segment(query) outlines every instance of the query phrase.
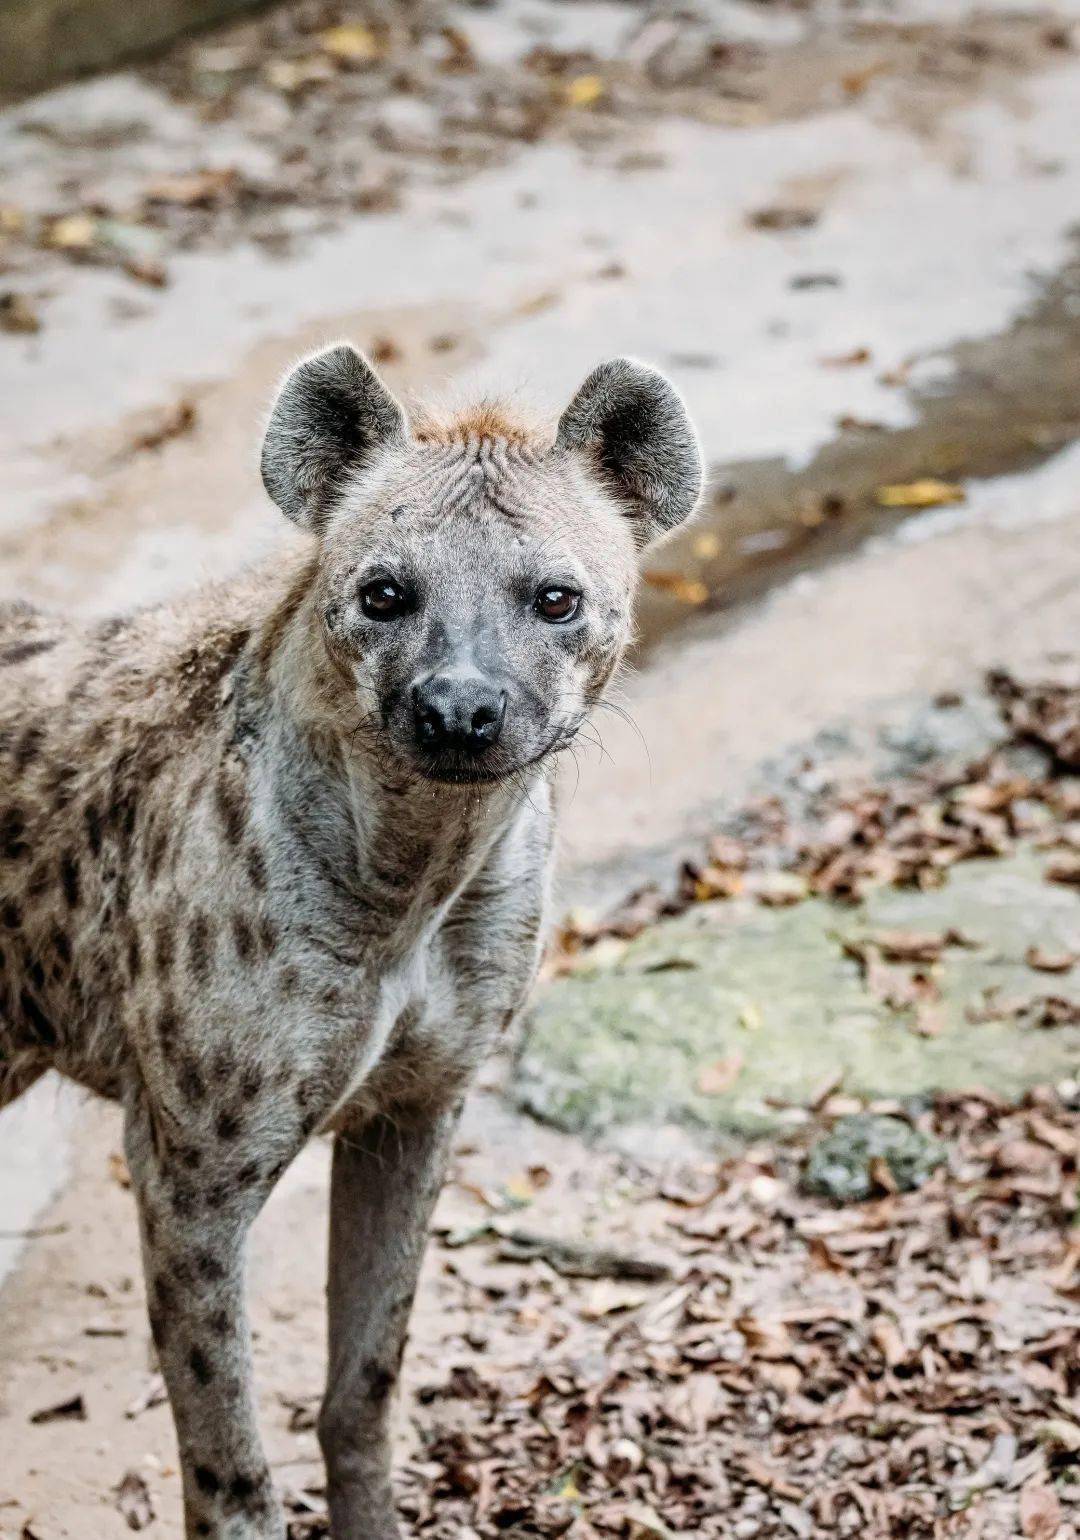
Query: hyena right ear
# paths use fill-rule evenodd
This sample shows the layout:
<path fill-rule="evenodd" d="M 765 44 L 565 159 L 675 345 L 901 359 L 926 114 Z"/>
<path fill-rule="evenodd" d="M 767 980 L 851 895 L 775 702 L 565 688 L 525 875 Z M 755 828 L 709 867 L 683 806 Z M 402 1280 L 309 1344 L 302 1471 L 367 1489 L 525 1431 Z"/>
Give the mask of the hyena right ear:
<path fill-rule="evenodd" d="M 585 380 L 560 419 L 555 448 L 584 454 L 632 524 L 639 549 L 681 524 L 694 511 L 703 483 L 702 452 L 685 406 L 674 386 L 662 373 L 631 358 L 616 358 L 598 366 Z"/>
<path fill-rule="evenodd" d="M 268 493 L 283 512 L 296 523 L 317 533 L 324 527 L 330 509 L 347 476 L 368 464 L 382 447 L 407 440 L 408 432 L 404 411 L 365 359 L 350 345 L 342 343 L 306 358 L 287 376 L 278 393 L 263 442 L 261 457 L 262 480 Z"/>

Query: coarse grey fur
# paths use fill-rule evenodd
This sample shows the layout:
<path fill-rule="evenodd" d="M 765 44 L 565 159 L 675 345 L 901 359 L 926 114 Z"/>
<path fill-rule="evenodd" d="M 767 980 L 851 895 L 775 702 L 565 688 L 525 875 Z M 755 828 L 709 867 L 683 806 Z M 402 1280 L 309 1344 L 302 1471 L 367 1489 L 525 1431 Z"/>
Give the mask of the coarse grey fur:
<path fill-rule="evenodd" d="M 308 534 L 303 552 L 172 604 L 85 628 L 18 603 L 0 610 L 0 1106 L 53 1066 L 124 1105 L 128 1162 L 140 1214 L 150 1322 L 177 1425 L 188 1539 L 281 1540 L 285 1526 L 256 1430 L 243 1280 L 246 1231 L 282 1172 L 315 1131 L 333 1131 L 328 1384 L 319 1424 L 336 1540 L 390 1540 L 396 1535 L 386 1422 L 427 1226 L 459 1106 L 479 1060 L 527 996 L 539 957 L 550 851 L 552 768 L 601 694 L 627 643 L 637 549 L 691 511 L 701 481 L 700 453 L 679 397 L 655 371 L 622 360 L 595 371 L 569 406 L 553 441 L 485 406 L 450 423 L 413 425 L 364 360 L 342 345 L 303 362 L 284 383 L 267 430 L 262 464 L 269 493 Z M 495 691 L 504 711 L 498 735 L 436 749 L 424 741 L 417 693 L 434 680 L 443 692 Z M 553 588 L 580 594 L 579 609 L 555 624 L 537 596 Z M 390 619 L 369 612 L 370 584 L 408 597 Z"/>

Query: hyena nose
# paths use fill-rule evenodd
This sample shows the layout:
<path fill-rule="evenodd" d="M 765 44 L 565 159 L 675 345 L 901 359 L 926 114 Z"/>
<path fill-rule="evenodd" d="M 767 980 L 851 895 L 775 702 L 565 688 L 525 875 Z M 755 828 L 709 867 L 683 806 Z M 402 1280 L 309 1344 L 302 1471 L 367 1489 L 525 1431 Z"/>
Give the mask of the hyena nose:
<path fill-rule="evenodd" d="M 495 745 L 500 738 L 505 718 L 507 694 L 479 676 L 442 674 L 433 676 L 413 688 L 415 733 L 420 746 L 430 751 L 456 750 L 478 755 Z"/>

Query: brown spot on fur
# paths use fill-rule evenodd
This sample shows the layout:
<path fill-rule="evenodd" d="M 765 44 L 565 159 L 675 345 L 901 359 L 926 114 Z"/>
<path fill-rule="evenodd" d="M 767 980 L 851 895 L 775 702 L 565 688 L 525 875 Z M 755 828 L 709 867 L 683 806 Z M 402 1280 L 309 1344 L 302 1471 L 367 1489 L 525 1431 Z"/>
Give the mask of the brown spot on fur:
<path fill-rule="evenodd" d="M 103 832 L 101 815 L 95 804 L 91 803 L 85 807 L 83 816 L 89 848 L 93 856 L 97 857 L 101 852 L 103 840 Z"/>
<path fill-rule="evenodd" d="M 5 809 L 0 818 L 0 852 L 6 860 L 18 860 L 27 854 L 29 848 L 24 837 L 26 833 L 26 819 L 23 810 L 15 804 Z"/>
<path fill-rule="evenodd" d="M 17 771 L 22 772 L 37 759 L 45 740 L 45 732 L 40 726 L 30 725 L 25 729 L 16 745 L 14 755 L 14 766 Z"/>
<path fill-rule="evenodd" d="M 209 1282 L 222 1281 L 226 1275 L 226 1270 L 220 1259 L 211 1252 L 205 1250 L 196 1254 L 195 1260 L 196 1266 L 202 1278 Z"/>
<path fill-rule="evenodd" d="M 244 1473 L 238 1473 L 229 1484 L 229 1495 L 234 1501 L 243 1506 L 250 1505 L 254 1499 L 258 1498 L 261 1506 L 263 1492 L 269 1483 L 266 1473 L 251 1475 Z"/>
<path fill-rule="evenodd" d="M 70 909 L 76 908 L 80 900 L 80 874 L 78 858 L 69 850 L 61 856 L 59 870 L 60 881 L 65 900 Z"/>
<path fill-rule="evenodd" d="M 165 828 L 156 829 L 150 841 L 147 851 L 147 875 L 150 883 L 154 883 L 157 879 L 165 858 L 168 842 L 168 833 Z"/>
<path fill-rule="evenodd" d="M 212 969 L 213 961 L 214 933 L 211 920 L 205 911 L 197 910 L 192 918 L 188 934 L 188 959 L 191 970 L 197 980 L 204 983 Z"/>
<path fill-rule="evenodd" d="M 219 1492 L 221 1485 L 220 1478 L 214 1470 L 204 1465 L 197 1465 L 193 1473 L 196 1484 L 202 1492 L 209 1496 L 214 1496 Z M 207 1524 L 204 1532 L 208 1534 L 212 1532 Z"/>
<path fill-rule="evenodd" d="M 365 1366 L 364 1375 L 367 1385 L 368 1396 L 371 1401 L 379 1403 L 385 1400 L 389 1395 L 398 1377 L 395 1372 L 377 1364 L 369 1364 Z"/>
<path fill-rule="evenodd" d="M 183 1063 L 178 1081 L 180 1091 L 189 1102 L 194 1103 L 200 1102 L 205 1097 L 205 1086 L 197 1065 L 192 1058 L 188 1056 Z"/>
<path fill-rule="evenodd" d="M 0 650 L 0 665 L 10 666 L 18 664 L 48 651 L 57 646 L 56 638 L 22 642 Z"/>
<path fill-rule="evenodd" d="M 231 916 L 231 927 L 235 949 L 239 960 L 245 964 L 249 964 L 254 954 L 256 943 L 256 936 L 251 923 L 244 915 L 237 911 Z"/>
<path fill-rule="evenodd" d="M 32 870 L 27 885 L 27 896 L 33 899 L 39 898 L 54 886 L 55 880 L 47 862 L 39 862 Z"/>
<path fill-rule="evenodd" d="M 235 847 L 239 846 L 243 838 L 246 823 L 247 803 L 246 790 L 239 767 L 228 765 L 220 768 L 215 784 L 215 806 L 228 843 Z"/>
<path fill-rule="evenodd" d="M 212 1062 L 212 1075 L 215 1081 L 219 1083 L 230 1079 L 236 1073 L 237 1063 L 233 1050 L 228 1045 L 223 1045 L 215 1051 Z"/>
<path fill-rule="evenodd" d="M 268 879 L 265 859 L 262 851 L 257 845 L 250 845 L 247 850 L 245 859 L 248 876 L 253 887 L 258 891 L 265 891 Z"/>
<path fill-rule="evenodd" d="M 276 927 L 266 916 L 260 918 L 259 929 L 259 942 L 264 955 L 268 957 L 272 955 L 278 945 L 278 935 Z"/>
<path fill-rule="evenodd" d="M 19 1004 L 21 1015 L 33 1031 L 36 1041 L 46 1046 L 54 1046 L 58 1040 L 56 1030 L 33 997 L 26 989 L 20 991 Z"/>
<path fill-rule="evenodd" d="M 18 903 L 13 899 L 8 899 L 0 908 L 0 922 L 6 929 L 14 931 L 20 929 L 22 922 L 22 912 Z"/>
<path fill-rule="evenodd" d="M 166 1056 L 170 1055 L 174 1049 L 180 1030 L 180 1018 L 174 1002 L 167 998 L 162 1004 L 157 1016 L 156 1029 L 157 1037 Z"/>
<path fill-rule="evenodd" d="M 154 947 L 154 963 L 159 976 L 163 978 L 167 977 L 171 971 L 175 956 L 175 942 L 173 922 L 168 915 L 163 913 L 158 916 L 155 924 Z"/>
<path fill-rule="evenodd" d="M 241 1121 L 235 1110 L 226 1110 L 221 1112 L 216 1121 L 215 1127 L 218 1138 L 224 1141 L 231 1141 L 237 1138 L 241 1130 Z"/>
<path fill-rule="evenodd" d="M 194 1376 L 200 1385 L 205 1386 L 212 1382 L 214 1375 L 214 1370 L 204 1350 L 199 1345 L 193 1345 L 190 1351 L 188 1362 Z"/>
<path fill-rule="evenodd" d="M 253 1101 L 258 1096 L 263 1084 L 263 1073 L 259 1068 L 253 1067 L 246 1072 L 241 1082 L 240 1090 L 242 1098 L 248 1102 Z"/>

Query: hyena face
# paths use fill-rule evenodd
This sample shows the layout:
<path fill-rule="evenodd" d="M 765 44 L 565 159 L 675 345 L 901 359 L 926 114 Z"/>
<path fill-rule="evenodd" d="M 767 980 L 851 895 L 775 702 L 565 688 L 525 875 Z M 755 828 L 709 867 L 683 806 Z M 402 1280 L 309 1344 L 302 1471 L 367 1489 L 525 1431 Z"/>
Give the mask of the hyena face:
<path fill-rule="evenodd" d="M 615 667 L 627 642 L 637 554 L 691 513 L 701 485 L 700 452 L 682 402 L 663 375 L 625 359 L 602 365 L 584 382 L 550 440 L 526 432 L 492 408 L 482 408 L 444 427 L 427 423 L 410 430 L 401 408 L 360 355 L 344 344 L 305 361 L 287 378 L 274 408 L 263 449 L 264 484 L 285 513 L 315 533 L 320 541 L 316 601 L 327 648 L 343 686 L 341 711 L 387 753 L 435 782 L 484 782 L 511 775 L 569 743 Z"/>

